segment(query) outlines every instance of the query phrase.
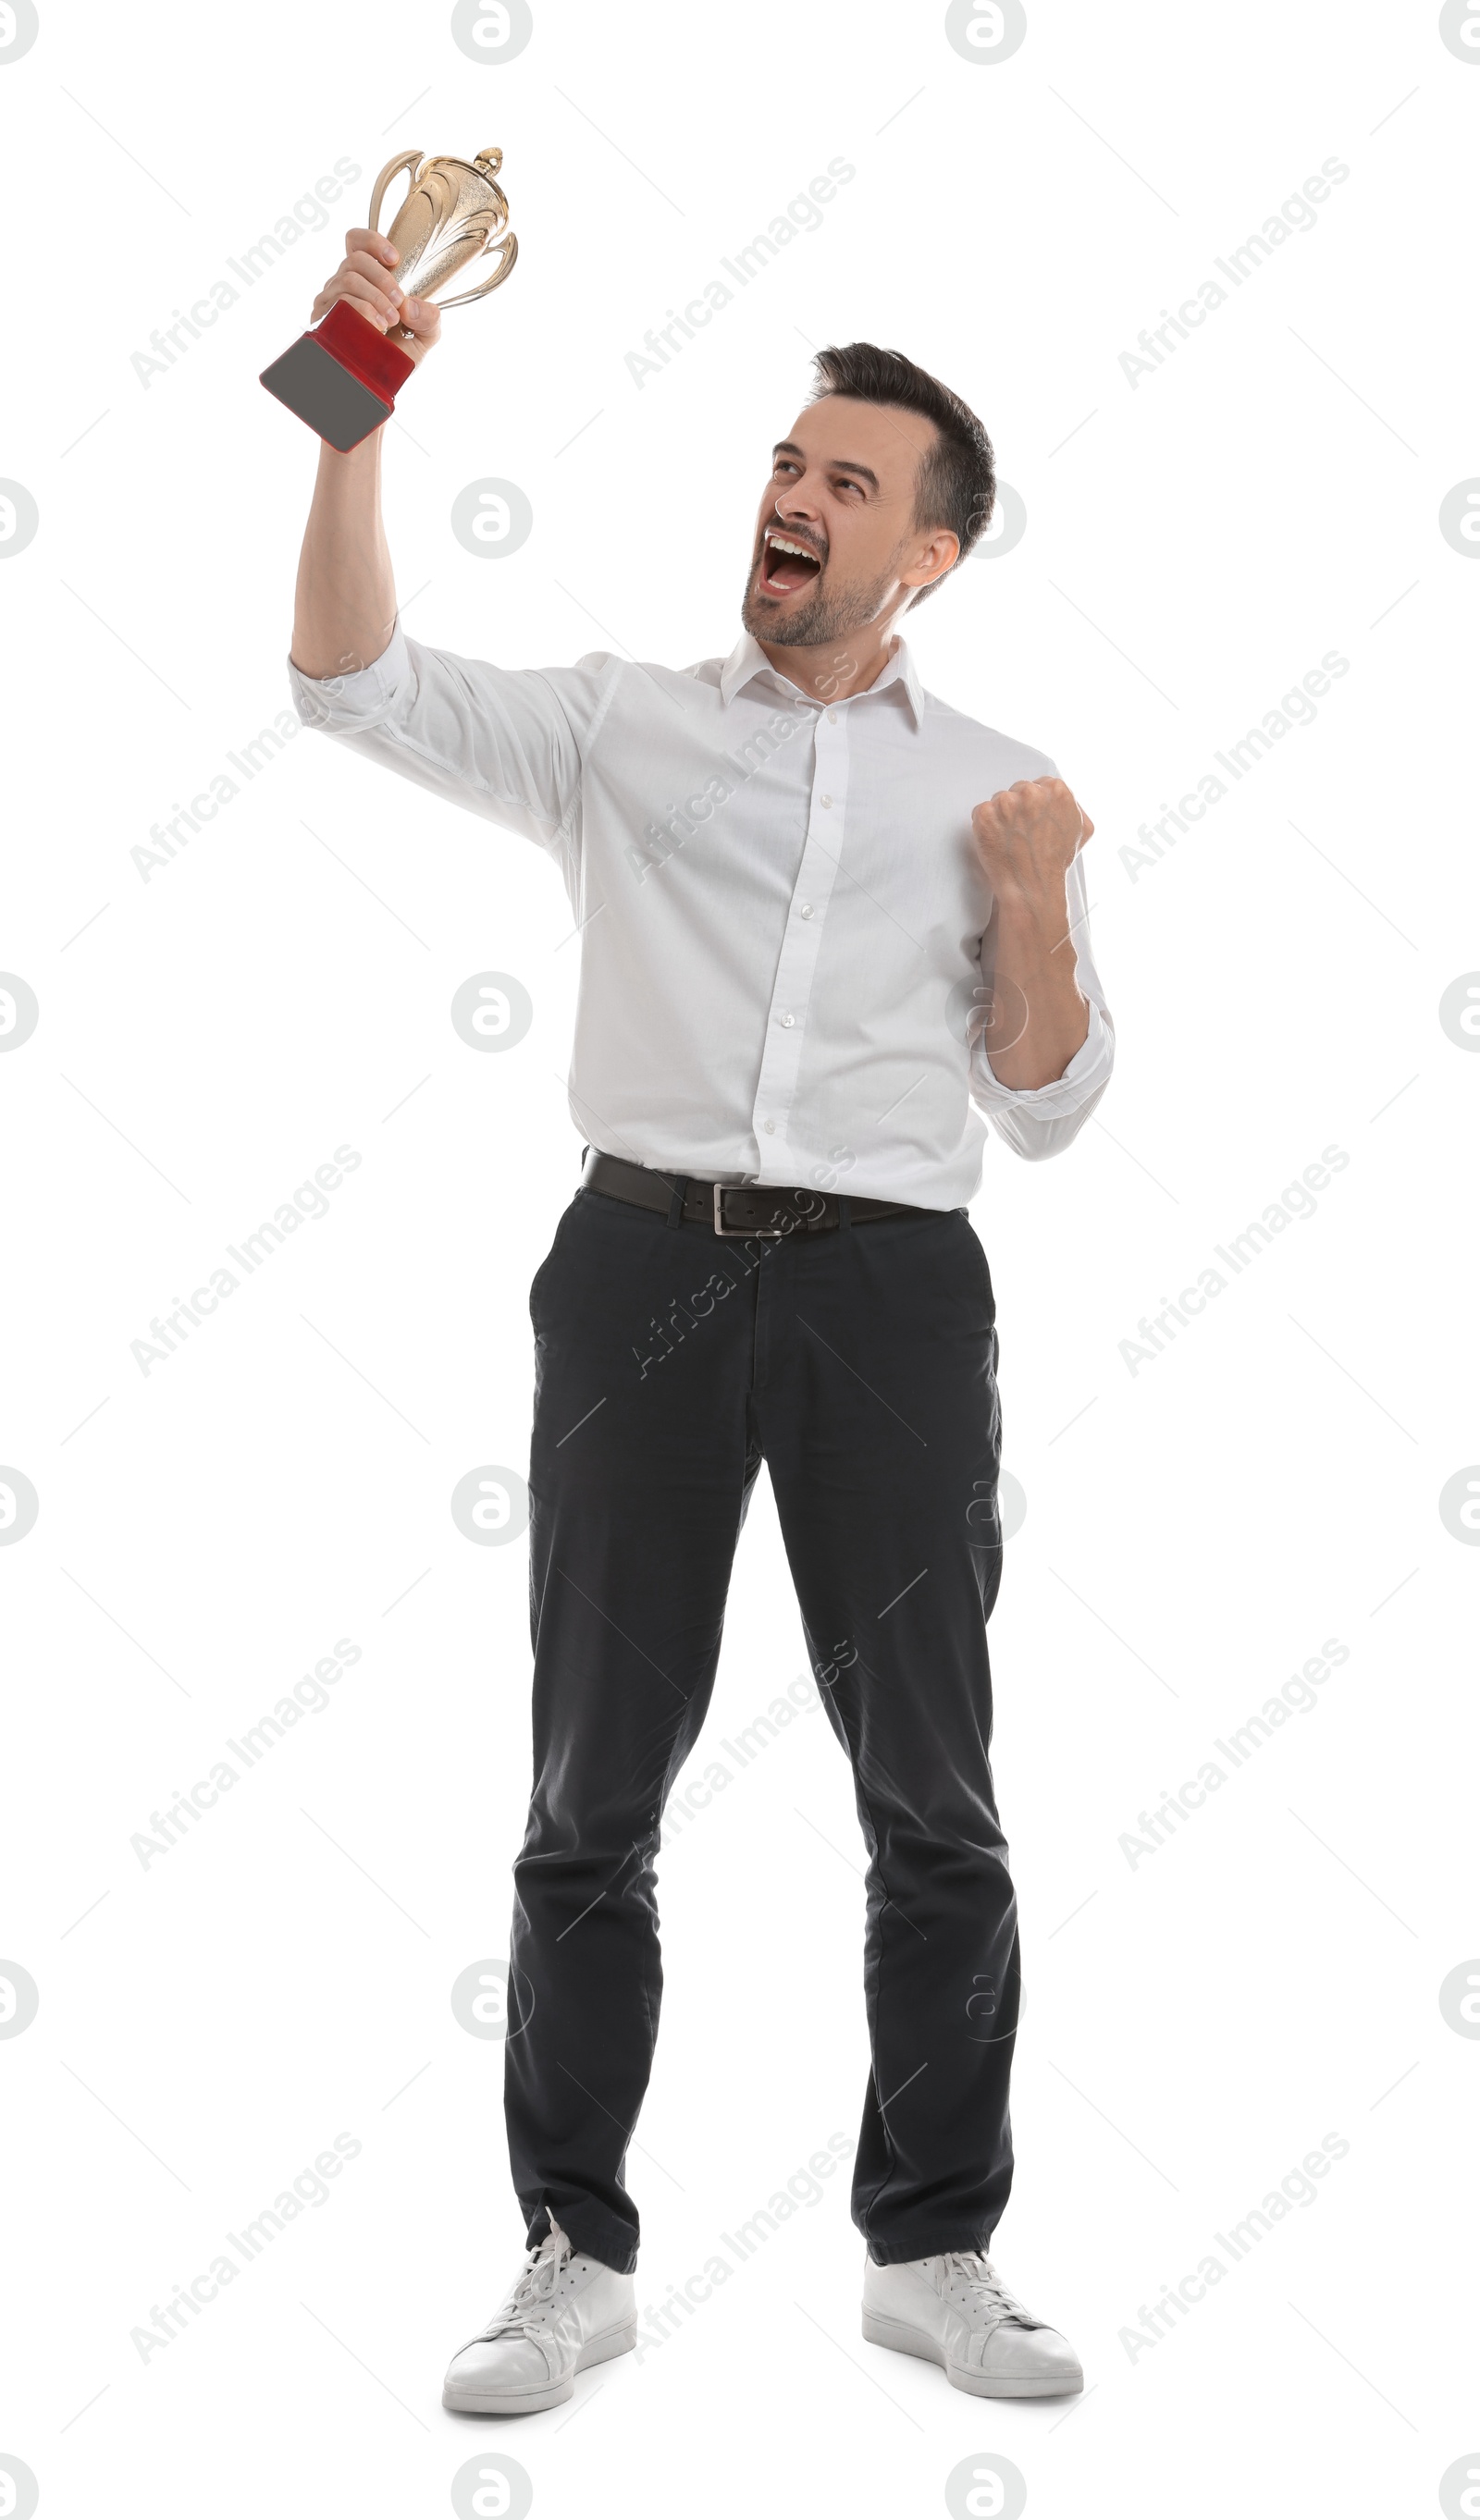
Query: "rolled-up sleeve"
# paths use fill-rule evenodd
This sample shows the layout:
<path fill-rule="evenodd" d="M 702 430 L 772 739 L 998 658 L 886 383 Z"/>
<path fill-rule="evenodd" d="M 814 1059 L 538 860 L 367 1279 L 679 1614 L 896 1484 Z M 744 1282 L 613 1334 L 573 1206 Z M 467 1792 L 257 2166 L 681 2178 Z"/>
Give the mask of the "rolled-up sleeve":
<path fill-rule="evenodd" d="M 1076 953 L 1074 978 L 1091 1011 L 1087 1037 L 1059 1076 L 1036 1088 L 1013 1089 L 995 1076 L 980 1037 L 972 1044 L 970 1094 L 997 1135 L 1026 1160 L 1043 1160 L 1067 1148 L 1092 1114 L 1109 1083 L 1115 1049 L 1114 1027 L 1090 949 L 1082 850 L 1071 864 L 1065 883 Z"/>
<path fill-rule="evenodd" d="M 571 667 L 511 671 L 408 640 L 398 622 L 383 653 L 367 668 L 319 680 L 307 676 L 289 659 L 290 684 L 299 720 L 425 788 L 534 841 L 559 859 L 571 860 L 578 849 L 583 764 L 611 695 L 616 659 L 598 653 Z"/>

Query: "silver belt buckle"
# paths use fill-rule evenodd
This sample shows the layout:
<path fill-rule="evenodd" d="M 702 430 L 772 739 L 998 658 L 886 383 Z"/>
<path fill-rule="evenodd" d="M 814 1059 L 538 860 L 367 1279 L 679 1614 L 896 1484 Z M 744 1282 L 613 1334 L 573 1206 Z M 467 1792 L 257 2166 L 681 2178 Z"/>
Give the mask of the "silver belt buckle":
<path fill-rule="evenodd" d="M 724 1238 L 782 1238 L 785 1229 L 781 1227 L 769 1229 L 746 1227 L 731 1228 L 724 1222 L 723 1199 L 725 1189 L 732 1186 L 716 1183 L 712 1185 L 713 1229 L 716 1235 Z"/>

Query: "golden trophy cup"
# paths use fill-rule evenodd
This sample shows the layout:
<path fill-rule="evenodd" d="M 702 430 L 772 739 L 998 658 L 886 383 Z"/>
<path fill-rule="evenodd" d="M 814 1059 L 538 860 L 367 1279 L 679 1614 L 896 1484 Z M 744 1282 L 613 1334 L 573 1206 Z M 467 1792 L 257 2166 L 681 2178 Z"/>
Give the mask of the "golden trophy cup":
<path fill-rule="evenodd" d="M 390 160 L 375 180 L 367 225 L 378 232 L 386 188 L 403 171 L 410 177 L 406 196 L 386 232 L 400 254 L 393 277 L 405 295 L 427 299 L 472 262 L 491 254 L 495 266 L 476 287 L 436 302 L 448 307 L 469 303 L 500 286 L 516 264 L 518 241 L 508 229 L 509 206 L 497 181 L 504 153 L 491 146 L 471 161 L 449 156 L 426 158 L 415 148 Z M 414 338 L 399 322 L 382 335 L 348 299 L 339 299 L 318 326 L 307 332 L 259 377 L 263 386 L 341 453 L 353 448 L 390 416 L 397 390 L 416 364 L 402 345 Z"/>

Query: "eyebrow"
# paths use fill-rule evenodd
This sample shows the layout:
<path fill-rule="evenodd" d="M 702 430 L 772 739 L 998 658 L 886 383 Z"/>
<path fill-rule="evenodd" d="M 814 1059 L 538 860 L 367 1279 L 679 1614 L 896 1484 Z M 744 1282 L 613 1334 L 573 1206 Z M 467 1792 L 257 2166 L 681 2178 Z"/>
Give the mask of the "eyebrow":
<path fill-rule="evenodd" d="M 830 462 L 827 469 L 841 471 L 857 475 L 876 490 L 880 487 L 877 475 L 868 467 L 842 459 L 836 459 Z M 793 441 L 780 441 L 773 447 L 773 457 L 785 452 L 805 457 L 803 449 Z"/>

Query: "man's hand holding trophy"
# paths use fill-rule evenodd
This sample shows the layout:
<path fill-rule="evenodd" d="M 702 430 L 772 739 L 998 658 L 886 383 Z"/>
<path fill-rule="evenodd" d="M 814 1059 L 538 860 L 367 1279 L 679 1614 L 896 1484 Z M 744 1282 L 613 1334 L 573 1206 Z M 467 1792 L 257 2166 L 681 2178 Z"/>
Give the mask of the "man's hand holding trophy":
<path fill-rule="evenodd" d="M 518 242 L 508 229 L 509 205 L 496 180 L 503 151 L 489 147 L 471 160 L 407 151 L 383 167 L 373 188 L 368 226 L 347 232 L 345 260 L 314 301 L 314 326 L 261 375 L 262 384 L 337 451 L 348 452 L 390 417 L 396 392 L 439 337 L 441 307 L 468 303 L 501 285 L 515 265 Z M 494 266 L 477 286 L 439 303 L 432 293 L 474 260 L 489 256 Z M 410 188 L 386 234 L 379 229 L 386 187 L 404 171 Z"/>

